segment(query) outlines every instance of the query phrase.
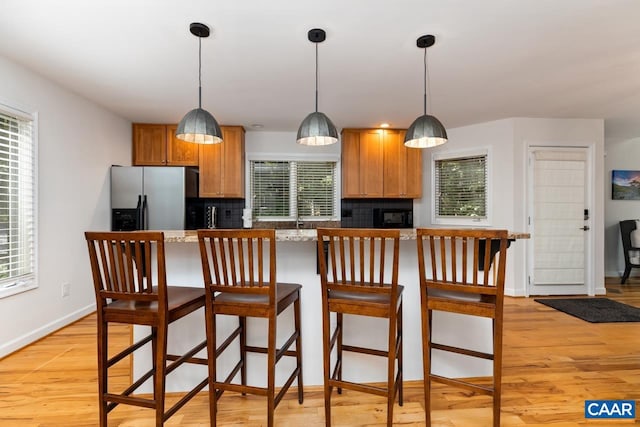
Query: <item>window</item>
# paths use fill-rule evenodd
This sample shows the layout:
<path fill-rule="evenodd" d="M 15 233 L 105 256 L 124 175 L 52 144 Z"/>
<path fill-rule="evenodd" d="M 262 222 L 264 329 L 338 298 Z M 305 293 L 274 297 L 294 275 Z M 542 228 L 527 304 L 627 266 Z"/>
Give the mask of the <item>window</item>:
<path fill-rule="evenodd" d="M 434 174 L 434 203 L 434 222 L 438 223 L 457 222 L 461 220 L 488 223 L 488 155 L 486 151 L 480 154 L 472 154 L 453 157 L 434 156 L 433 168 Z"/>
<path fill-rule="evenodd" d="M 333 219 L 337 218 L 338 196 L 336 175 L 337 163 L 333 161 L 272 161 L 256 160 L 250 162 L 250 191 L 252 203 L 253 217 L 257 220 L 294 220 L 298 218 L 307 219 Z"/>
<path fill-rule="evenodd" d="M 35 145 L 33 134 L 33 117 L 0 109 L 0 296 L 10 295 L 30 288 L 35 287 Z"/>

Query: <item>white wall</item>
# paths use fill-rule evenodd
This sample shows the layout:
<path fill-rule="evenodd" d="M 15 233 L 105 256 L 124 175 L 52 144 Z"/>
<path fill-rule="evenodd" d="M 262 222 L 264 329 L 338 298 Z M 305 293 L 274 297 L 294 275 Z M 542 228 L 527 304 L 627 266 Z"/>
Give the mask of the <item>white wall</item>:
<path fill-rule="evenodd" d="M 512 118 L 452 129 L 448 130 L 449 141 L 442 146 L 426 151 L 423 157 L 423 198 L 415 203 L 416 224 L 420 226 L 431 226 L 431 153 L 453 153 L 475 148 L 486 148 L 490 149 L 491 167 L 489 182 L 493 195 L 490 206 L 491 227 L 504 228 L 514 231 L 528 232 L 526 200 L 527 176 L 527 153 L 529 145 L 573 146 L 589 146 L 593 153 L 592 164 L 594 169 L 592 203 L 592 231 L 594 238 L 593 271 L 596 293 L 604 293 L 603 240 L 603 228 L 604 218 L 602 181 L 604 166 L 604 120 L 594 119 L 558 119 Z M 515 241 L 509 251 L 505 293 L 516 297 L 527 295 L 526 276 L 527 263 L 526 259 L 527 241 Z"/>
<path fill-rule="evenodd" d="M 514 195 L 514 202 L 518 209 L 515 213 L 517 221 L 523 221 L 516 226 L 525 225 L 527 200 L 526 196 L 527 151 L 530 146 L 577 146 L 589 148 L 589 161 L 593 173 L 590 184 L 590 193 L 587 201 L 590 212 L 590 237 L 593 242 L 592 246 L 593 252 L 588 255 L 589 261 L 585 267 L 586 273 L 593 281 L 589 284 L 589 294 L 605 294 L 604 279 L 604 191 L 602 185 L 604 178 L 604 119 L 546 119 L 516 118 L 515 123 L 514 142 L 516 148 L 514 154 L 515 173 L 514 178 L 517 182 Z"/>
<path fill-rule="evenodd" d="M 90 229 L 105 230 L 109 229 L 109 165 L 114 164 L 131 164 L 131 123 L 18 65 L 0 57 L 0 102 L 38 115 L 38 277 L 38 288 L 0 299 L 0 357 L 9 353 L 79 318 L 95 309 L 95 300 L 83 232 Z M 63 299 L 61 289 L 62 282 L 70 282 L 71 295 Z"/>
<path fill-rule="evenodd" d="M 515 177 L 518 173 L 513 161 L 515 149 L 514 135 L 516 123 L 513 118 L 446 130 L 449 138 L 447 144 L 425 151 L 423 155 L 423 198 L 415 203 L 415 213 L 419 226 L 432 226 L 432 153 L 449 153 L 453 155 L 472 149 L 488 149 L 490 166 L 488 180 L 492 192 L 489 207 L 490 227 L 507 229 L 511 231 L 526 232 L 525 222 L 516 216 L 515 185 L 518 181 Z M 506 277 L 505 294 L 515 296 L 525 295 L 524 281 L 525 269 L 525 242 L 519 240 L 512 243 L 509 250 Z"/>
<path fill-rule="evenodd" d="M 314 156 L 323 155 L 340 156 L 341 152 L 341 147 L 340 143 L 333 144 L 328 146 L 309 146 L 301 145 L 296 143 L 296 132 L 260 132 L 247 130 L 245 137 L 245 150 L 248 156 L 252 154 L 280 154 L 284 157 L 289 156 Z"/>
<path fill-rule="evenodd" d="M 604 225 L 605 255 L 605 272 L 607 277 L 620 277 L 624 269 L 624 260 L 619 225 L 619 221 L 629 219 L 640 219 L 640 201 L 626 200 L 611 200 L 611 170 L 640 170 L 640 137 L 631 140 L 619 141 L 606 141 L 606 147 L 605 167 L 604 174 L 604 201 L 606 215 Z M 640 275 L 639 269 L 632 269 L 631 277 Z"/>

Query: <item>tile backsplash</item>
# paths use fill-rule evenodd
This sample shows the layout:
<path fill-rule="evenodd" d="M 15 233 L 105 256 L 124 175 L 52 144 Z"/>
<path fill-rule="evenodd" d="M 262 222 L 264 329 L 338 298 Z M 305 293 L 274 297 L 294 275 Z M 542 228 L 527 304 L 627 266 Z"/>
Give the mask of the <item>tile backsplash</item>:
<path fill-rule="evenodd" d="M 242 211 L 245 206 L 245 199 L 209 198 L 203 199 L 195 198 L 193 199 L 187 199 L 186 228 L 189 229 L 207 228 L 207 220 L 206 216 L 207 208 L 212 206 L 216 208 L 216 228 L 242 228 L 243 224 L 242 217 Z"/>
<path fill-rule="evenodd" d="M 385 209 L 413 209 L 413 199 L 342 199 L 341 204 L 341 222 L 330 221 L 313 223 L 305 221 L 301 228 L 331 227 L 338 226 L 349 228 L 374 228 L 374 209 L 380 208 Z M 242 211 L 245 207 L 245 199 L 209 198 L 205 199 L 187 199 L 187 229 L 206 228 L 206 212 L 208 206 L 216 206 L 216 228 L 243 228 Z M 295 222 L 263 223 L 254 221 L 253 228 L 296 228 Z"/>
<path fill-rule="evenodd" d="M 343 199 L 341 205 L 341 227 L 350 228 L 370 228 L 374 227 L 374 209 L 378 208 L 389 209 L 413 209 L 413 199 Z"/>

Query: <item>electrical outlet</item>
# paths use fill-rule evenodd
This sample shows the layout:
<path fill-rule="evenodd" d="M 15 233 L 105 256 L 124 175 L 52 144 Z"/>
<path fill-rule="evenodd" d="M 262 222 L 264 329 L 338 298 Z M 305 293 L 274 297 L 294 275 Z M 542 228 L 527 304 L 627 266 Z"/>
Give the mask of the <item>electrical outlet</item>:
<path fill-rule="evenodd" d="M 70 283 L 66 282 L 62 284 L 62 297 L 66 297 L 70 296 Z"/>

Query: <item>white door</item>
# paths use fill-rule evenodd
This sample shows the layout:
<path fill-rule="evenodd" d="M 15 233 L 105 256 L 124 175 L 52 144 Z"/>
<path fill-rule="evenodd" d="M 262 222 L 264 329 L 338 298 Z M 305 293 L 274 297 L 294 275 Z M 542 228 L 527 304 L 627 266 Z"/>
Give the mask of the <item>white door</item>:
<path fill-rule="evenodd" d="M 529 147 L 529 229 L 531 236 L 528 246 L 528 289 L 530 295 L 567 295 L 588 294 L 587 256 L 590 239 L 589 222 L 589 210 L 587 185 L 590 172 L 587 161 L 589 149 L 580 147 Z"/>

